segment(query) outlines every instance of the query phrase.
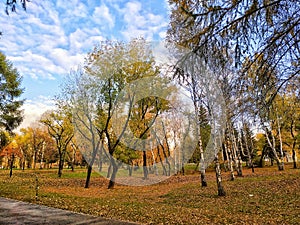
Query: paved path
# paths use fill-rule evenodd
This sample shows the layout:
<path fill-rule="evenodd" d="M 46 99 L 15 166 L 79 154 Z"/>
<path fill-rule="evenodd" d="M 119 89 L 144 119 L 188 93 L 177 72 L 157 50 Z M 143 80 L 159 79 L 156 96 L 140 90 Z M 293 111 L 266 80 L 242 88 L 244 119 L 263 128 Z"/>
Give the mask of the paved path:
<path fill-rule="evenodd" d="M 66 224 L 75 225 L 99 225 L 105 224 L 112 225 L 133 225 L 134 223 L 119 221 L 112 220 L 94 216 L 76 213 L 69 211 L 38 205 L 23 202 L 4 198 L 0 198 L 0 225 L 21 225 L 25 224 L 32 225 L 44 225 L 48 224 L 59 225 L 68 225 Z"/>

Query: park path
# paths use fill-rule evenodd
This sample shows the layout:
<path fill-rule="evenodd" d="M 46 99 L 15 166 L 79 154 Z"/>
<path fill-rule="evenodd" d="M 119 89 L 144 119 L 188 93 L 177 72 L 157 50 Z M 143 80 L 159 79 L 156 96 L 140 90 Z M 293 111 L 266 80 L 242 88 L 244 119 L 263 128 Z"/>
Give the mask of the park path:
<path fill-rule="evenodd" d="M 32 204 L 10 199 L 0 197 L 0 225 L 21 225 L 25 224 L 36 225 L 44 225 L 48 224 L 57 225 L 95 225 L 107 225 L 133 225 L 136 223 L 106 219 L 102 217 L 97 217 L 89 215 L 76 213 L 69 211 L 58 209 L 40 205 Z"/>

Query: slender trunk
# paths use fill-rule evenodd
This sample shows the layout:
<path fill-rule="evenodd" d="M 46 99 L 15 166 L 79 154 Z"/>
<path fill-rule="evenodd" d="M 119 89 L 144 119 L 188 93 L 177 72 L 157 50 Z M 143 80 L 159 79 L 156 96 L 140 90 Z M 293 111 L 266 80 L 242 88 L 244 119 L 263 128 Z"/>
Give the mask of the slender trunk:
<path fill-rule="evenodd" d="M 38 151 L 34 150 L 33 159 L 33 163 L 32 167 L 35 171 L 36 167 L 36 164 L 37 152 Z"/>
<path fill-rule="evenodd" d="M 247 132 L 245 135 L 243 135 L 245 143 L 245 145 L 247 153 L 248 159 L 248 167 L 251 168 L 253 173 L 254 173 L 254 168 L 253 164 L 250 150 L 248 144 L 247 135 L 246 137 Z"/>
<path fill-rule="evenodd" d="M 163 174 L 166 174 L 167 172 L 167 171 L 163 162 L 163 161 L 162 157 L 160 153 L 160 149 L 161 145 L 160 144 L 159 139 L 156 134 L 157 133 L 155 133 L 157 145 L 157 152 L 159 159 L 160 162 L 163 169 Z"/>
<path fill-rule="evenodd" d="M 90 165 L 88 165 L 87 175 L 86 178 L 85 187 L 83 188 L 89 188 L 90 183 L 90 179 L 92 171 L 92 166 Z"/>
<path fill-rule="evenodd" d="M 231 151 L 228 147 L 227 149 L 228 157 L 228 164 L 230 172 L 230 180 L 233 181 L 235 180 L 234 170 L 233 167 L 233 163 Z"/>
<path fill-rule="evenodd" d="M 112 171 L 112 172 L 108 186 L 108 189 L 113 189 L 115 185 L 116 176 L 118 169 L 118 167 L 114 158 L 114 157 L 111 156 L 110 161 L 111 159 Z"/>
<path fill-rule="evenodd" d="M 168 170 L 165 166 L 165 174 L 166 176 L 170 176 L 170 171 L 171 167 L 170 163 L 168 159 L 168 155 L 165 151 L 165 150 L 164 146 L 160 143 L 160 145 L 162 149 L 164 157 L 165 160 L 168 167 Z"/>
<path fill-rule="evenodd" d="M 153 167 L 155 175 L 158 175 L 158 172 L 155 158 L 152 148 L 152 146 L 150 147 L 153 160 Z"/>
<path fill-rule="evenodd" d="M 89 164 L 88 165 L 87 175 L 86 179 L 85 188 L 89 188 L 91 173 L 92 173 L 92 169 L 96 156 L 98 148 L 98 146 L 95 146 L 95 143 L 93 143 L 93 147 L 92 158 Z"/>
<path fill-rule="evenodd" d="M 278 133 L 280 145 L 280 158 L 283 162 L 283 146 L 281 134 L 281 128 L 278 115 L 277 113 L 277 119 L 278 129 Z"/>
<path fill-rule="evenodd" d="M 61 177 L 62 175 L 63 168 L 64 164 L 64 150 L 60 150 L 59 153 L 59 164 L 58 173 L 58 177 Z"/>
<path fill-rule="evenodd" d="M 242 175 L 242 166 L 240 153 L 237 146 L 237 141 L 235 137 L 235 134 L 233 133 L 231 133 L 231 137 L 233 144 L 233 153 L 232 153 L 233 155 L 235 168 L 237 172 L 237 176 L 241 177 Z M 231 132 L 233 132 L 232 130 Z"/>
<path fill-rule="evenodd" d="M 226 196 L 226 193 L 222 184 L 222 181 L 221 172 L 219 160 L 217 155 L 216 154 L 215 161 L 215 167 L 216 177 L 218 192 L 218 196 Z"/>
<path fill-rule="evenodd" d="M 72 164 L 71 169 L 72 167 L 72 172 L 74 172 L 75 162 L 76 155 L 76 151 L 73 146 L 73 153 Z"/>
<path fill-rule="evenodd" d="M 275 143 L 276 145 L 275 141 L 275 138 L 271 130 L 270 132 L 272 139 L 272 144 L 268 134 L 268 130 L 267 129 L 265 130 L 266 134 L 266 138 L 268 143 L 271 148 L 275 158 L 278 168 L 278 170 L 282 171 L 283 169 L 284 171 L 284 165 L 283 161 L 279 158 L 277 152 L 276 153 Z"/>
<path fill-rule="evenodd" d="M 110 162 L 108 169 L 106 178 L 110 178 L 111 177 L 112 169 L 112 163 Z"/>
<path fill-rule="evenodd" d="M 10 177 L 12 177 L 13 171 L 14 159 L 15 157 L 13 153 L 12 156 L 10 164 Z"/>
<path fill-rule="evenodd" d="M 101 173 L 103 166 L 103 159 L 102 161 L 103 155 L 103 145 L 104 147 L 103 143 L 103 139 L 102 142 L 99 153 L 99 170 Z"/>
<path fill-rule="evenodd" d="M 46 142 L 43 142 L 42 149 L 41 157 L 40 164 L 40 169 L 43 169 L 44 167 L 43 163 L 44 157 L 45 143 Z"/>
<path fill-rule="evenodd" d="M 133 168 L 133 165 L 132 160 L 128 166 L 129 175 L 131 178 L 132 174 Z"/>
<path fill-rule="evenodd" d="M 167 171 L 163 162 L 162 158 L 160 154 L 160 147 L 159 146 L 157 147 L 158 151 L 158 155 L 161 165 L 163 169 L 163 173 L 164 175 L 168 172 Z"/>
<path fill-rule="evenodd" d="M 295 151 L 297 139 L 295 136 L 294 131 L 293 127 L 294 129 L 294 120 L 291 121 L 290 132 L 293 139 L 292 151 L 293 167 L 295 169 L 297 169 L 297 160 L 296 149 Z"/>
<path fill-rule="evenodd" d="M 182 175 L 185 175 L 185 163 L 184 165 L 185 159 L 185 153 L 183 149 L 182 154 L 182 160 L 180 165 L 181 167 L 181 171 Z"/>
<path fill-rule="evenodd" d="M 293 148 L 292 152 L 293 166 L 294 169 L 297 169 L 297 161 L 296 152 L 294 148 Z"/>
<path fill-rule="evenodd" d="M 182 175 L 185 175 L 185 171 L 184 164 L 182 161 L 181 166 L 181 171 Z"/>
<path fill-rule="evenodd" d="M 264 159 L 266 152 L 266 148 L 264 147 L 262 151 L 261 157 L 260 158 L 259 165 L 257 165 L 261 168 L 263 168 L 265 166 Z"/>
<path fill-rule="evenodd" d="M 239 152 L 238 154 L 238 176 L 242 177 L 243 176 L 242 169 L 242 160 Z"/>
<path fill-rule="evenodd" d="M 204 160 L 201 159 L 202 163 L 201 161 L 200 171 L 200 175 L 201 185 L 203 187 L 207 187 L 206 175 L 205 166 Z"/>
<path fill-rule="evenodd" d="M 148 179 L 148 173 L 147 162 L 147 158 L 146 151 L 143 151 L 143 169 L 144 179 Z"/>
<path fill-rule="evenodd" d="M 198 145 L 199 145 L 200 155 L 200 174 L 201 186 L 203 187 L 207 187 L 206 175 L 205 164 L 204 154 L 202 142 L 200 129 L 202 128 L 199 128 Z"/>
<path fill-rule="evenodd" d="M 59 162 L 58 175 L 59 178 L 62 176 L 63 166 L 64 163 L 62 158 L 60 156 Z"/>

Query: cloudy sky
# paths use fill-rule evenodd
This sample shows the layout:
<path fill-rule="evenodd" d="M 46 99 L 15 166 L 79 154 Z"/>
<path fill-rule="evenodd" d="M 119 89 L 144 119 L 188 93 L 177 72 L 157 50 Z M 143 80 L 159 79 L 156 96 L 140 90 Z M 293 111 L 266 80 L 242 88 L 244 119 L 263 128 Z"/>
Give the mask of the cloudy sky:
<path fill-rule="evenodd" d="M 21 127 L 28 126 L 43 112 L 51 107 L 53 97 L 59 90 L 59 86 L 62 81 L 64 76 L 68 74 L 71 69 L 82 63 L 87 52 L 89 52 L 97 42 L 108 39 L 113 40 L 120 40 L 127 41 L 134 37 L 143 37 L 149 40 L 161 40 L 165 37 L 165 33 L 168 25 L 168 6 L 166 0 L 88 0 L 84 1 L 74 0 L 49 0 L 45 1 L 37 0 L 31 0 L 25 13 L 21 8 L 17 8 L 17 13 L 7 16 L 4 11 L 5 9 L 4 1 L 1 1 L 0 10 L 0 30 L 4 34 L 0 40 L 0 49 L 15 66 L 23 78 L 23 85 L 25 92 L 23 96 L 26 100 L 24 107 L 25 113 L 25 120 Z"/>

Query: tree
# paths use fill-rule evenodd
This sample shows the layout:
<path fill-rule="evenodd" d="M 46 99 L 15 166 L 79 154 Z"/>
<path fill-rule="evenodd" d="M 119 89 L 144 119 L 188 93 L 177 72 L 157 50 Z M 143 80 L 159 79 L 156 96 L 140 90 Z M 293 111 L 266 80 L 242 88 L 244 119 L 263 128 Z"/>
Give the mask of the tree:
<path fill-rule="evenodd" d="M 88 78 L 93 83 L 89 83 L 90 87 L 94 89 L 97 94 L 93 99 L 94 105 L 97 105 L 97 132 L 104 141 L 104 146 L 109 154 L 109 158 L 110 164 L 108 174 L 110 180 L 108 188 L 113 188 L 115 183 L 116 175 L 119 167 L 122 162 L 117 160 L 121 158 L 116 154 L 122 154 L 127 150 L 133 149 L 146 150 L 140 144 L 149 129 L 153 123 L 153 118 L 146 126 L 142 126 L 140 132 L 131 132 L 128 127 L 135 121 L 142 121 L 134 116 L 142 116 L 151 115 L 152 111 L 156 114 L 161 110 L 157 106 L 160 104 L 157 97 L 152 98 L 153 94 L 159 93 L 158 90 L 162 90 L 163 85 L 162 80 L 156 79 L 160 72 L 155 63 L 150 48 L 144 39 L 135 39 L 127 44 L 118 42 L 104 42 L 95 47 L 93 51 L 88 54 L 87 60 L 84 68 L 84 72 Z M 146 102 L 144 105 L 146 112 L 139 115 L 135 113 L 142 109 L 141 105 Z M 125 138 L 130 138 L 134 141 L 127 142 Z M 121 147 L 125 144 L 129 144 L 128 148 Z"/>
<path fill-rule="evenodd" d="M 62 105 L 61 104 L 59 109 L 55 111 L 48 111 L 43 114 L 40 122 L 47 126 L 49 134 L 53 137 L 56 143 L 56 147 L 58 152 L 59 160 L 58 177 L 61 177 L 66 155 L 67 148 L 74 135 L 74 129 L 72 123 L 72 117 L 71 113 L 66 111 L 66 108 Z"/>
<path fill-rule="evenodd" d="M 41 169 L 48 165 L 53 162 L 57 161 L 57 157 L 54 140 L 52 138 L 49 134 L 46 126 L 41 126 L 41 123 L 35 122 L 29 127 L 21 129 L 19 134 L 14 138 L 18 144 L 23 155 L 22 162 L 22 167 L 24 171 L 27 162 L 27 168 L 31 168 L 35 169 L 38 162 L 40 170 Z"/>
<path fill-rule="evenodd" d="M 7 0 L 6 3 L 6 7 L 5 11 L 7 15 L 9 15 L 9 11 L 14 12 L 16 12 L 17 4 L 17 0 Z M 21 5 L 24 11 L 25 10 L 26 12 L 27 6 L 27 2 L 30 2 L 30 0 L 20 0 Z"/>
<path fill-rule="evenodd" d="M 0 130 L 5 130 L 11 132 L 17 127 L 19 126 L 22 121 L 23 117 L 21 107 L 23 104 L 24 100 L 20 100 L 19 98 L 23 92 L 23 89 L 20 87 L 21 83 L 21 78 L 19 74 L 12 64 L 6 58 L 4 54 L 0 52 Z"/>
<path fill-rule="evenodd" d="M 276 101 L 278 110 L 277 111 L 277 116 L 281 129 L 277 131 L 281 131 L 282 140 L 281 142 L 285 149 L 289 149 L 283 152 L 287 153 L 289 150 L 292 154 L 293 164 L 293 168 L 297 168 L 297 146 L 299 146 L 300 140 L 300 100 L 298 95 L 297 97 L 297 91 L 294 86 L 289 87 L 290 91 L 284 94 L 280 97 L 278 101 Z M 297 85 L 297 83 L 294 84 Z"/>
<path fill-rule="evenodd" d="M 260 66 L 256 67 L 256 74 L 260 76 L 275 71 L 277 72 L 278 83 L 272 93 L 272 97 L 267 102 L 271 102 L 279 90 L 299 76 L 300 72 L 299 66 L 300 58 L 299 34 L 300 30 L 300 3 L 296 0 L 278 0 L 274 1 L 264 0 L 259 0 L 211 1 L 205 1 L 171 0 L 171 18 L 170 27 L 168 31 L 168 39 L 172 42 L 188 47 L 199 54 L 204 55 L 209 62 L 222 64 L 223 59 L 217 56 L 221 53 L 225 58 L 230 59 L 242 78 L 246 71 L 264 55 L 264 60 L 260 61 L 259 65 L 269 65 L 268 67 Z M 244 64 L 246 59 L 250 59 L 247 64 Z M 270 87 L 272 84 L 266 83 Z"/>
<path fill-rule="evenodd" d="M 96 155 L 100 153 L 99 151 L 102 147 L 103 134 L 103 130 L 98 129 L 97 126 L 100 122 L 101 118 L 98 118 L 98 107 L 97 103 L 98 99 L 98 89 L 93 84 L 94 80 L 92 80 L 81 70 L 71 72 L 69 77 L 64 86 L 62 92 L 61 100 L 66 102 L 68 108 L 72 114 L 74 127 L 75 131 L 75 139 L 79 140 L 77 146 L 81 151 L 87 160 L 88 166 L 85 188 L 89 187 L 92 168 L 96 159 Z M 102 154 L 99 155 L 102 157 Z"/>
<path fill-rule="evenodd" d="M 218 66 L 214 67 L 214 71 L 211 70 L 203 57 L 191 51 L 183 51 L 179 48 L 176 48 L 175 52 L 177 59 L 177 61 L 173 67 L 174 71 L 174 77 L 189 91 L 194 107 L 194 111 L 196 116 L 197 132 L 197 145 L 200 151 L 200 160 L 201 182 L 203 186 L 206 186 L 205 175 L 205 168 L 213 161 L 215 162 L 218 190 L 218 195 L 224 196 L 225 192 L 221 180 L 221 173 L 219 159 L 219 152 L 221 149 L 221 144 L 223 141 L 223 137 L 226 120 L 225 110 L 225 103 L 222 91 L 221 82 L 217 77 L 215 72 L 223 73 L 227 70 L 222 70 L 222 68 Z M 202 125 L 205 120 L 201 114 L 203 111 L 202 107 L 205 107 L 206 115 L 203 116 L 206 118 L 210 127 L 210 141 L 206 144 L 206 149 L 204 152 L 201 134 Z"/>

